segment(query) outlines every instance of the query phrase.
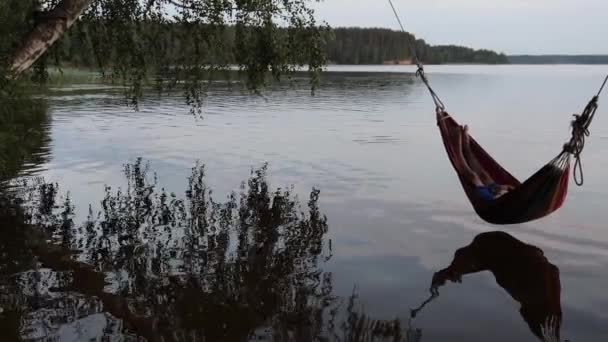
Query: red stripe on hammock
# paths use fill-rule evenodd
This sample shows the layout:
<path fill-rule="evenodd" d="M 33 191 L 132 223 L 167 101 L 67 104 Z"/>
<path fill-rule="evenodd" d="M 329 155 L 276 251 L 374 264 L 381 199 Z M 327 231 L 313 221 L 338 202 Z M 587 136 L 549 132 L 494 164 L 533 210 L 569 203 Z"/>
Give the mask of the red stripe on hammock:
<path fill-rule="evenodd" d="M 487 201 L 479 198 L 472 183 L 460 174 L 456 165 L 458 155 L 455 150 L 457 144 L 454 138 L 455 133 L 450 136 L 450 132 L 457 132 L 461 127 L 448 113 L 438 114 L 438 121 L 443 143 L 451 163 L 458 175 L 462 186 L 466 194 L 478 215 L 487 222 L 497 224 L 512 224 L 526 222 L 541 218 L 550 214 L 561 207 L 564 203 L 568 188 L 569 166 L 562 170 L 551 164 L 547 164 L 522 184 L 497 162 L 471 137 L 471 150 L 484 169 L 498 184 L 511 185 L 514 189 L 500 198 L 492 201 Z"/>

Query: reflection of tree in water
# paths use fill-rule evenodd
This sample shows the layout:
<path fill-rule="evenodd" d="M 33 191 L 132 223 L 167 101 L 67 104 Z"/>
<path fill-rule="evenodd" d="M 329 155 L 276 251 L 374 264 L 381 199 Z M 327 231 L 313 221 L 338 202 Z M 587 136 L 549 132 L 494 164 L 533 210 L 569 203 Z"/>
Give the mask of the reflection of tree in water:
<path fill-rule="evenodd" d="M 48 129 L 49 118 L 46 112 L 46 103 L 41 100 L 25 99 L 17 94 L 7 94 L 0 91 L 0 188 L 2 183 L 18 174 L 25 164 L 38 165 L 45 162 L 47 155 L 44 150 L 48 147 L 50 140 Z"/>
<path fill-rule="evenodd" d="M 313 189 L 304 212 L 290 189 L 271 190 L 266 179 L 266 166 L 254 171 L 239 193 L 232 193 L 225 202 L 216 202 L 204 181 L 204 168 L 197 165 L 192 170 L 184 200 L 160 188 L 146 165 L 139 161 L 125 167 L 126 189 L 107 188 L 98 215 L 91 210 L 84 225 L 73 224 L 74 209 L 68 197 L 58 204 L 56 185 L 40 184 L 35 193 L 27 198 L 25 209 L 12 227 L 19 225 L 23 229 L 1 229 L 8 234 L 20 231 L 11 247 L 2 244 L 7 256 L 2 271 L 4 287 L 10 295 L 2 298 L 5 311 L 0 317 L 0 324 L 13 330 L 13 334 L 32 338 L 47 336 L 121 336 L 127 338 L 126 331 L 149 340 L 197 341 L 202 340 L 245 340 L 257 337 L 270 337 L 275 340 L 372 340 L 377 337 L 402 339 L 399 323 L 375 321 L 354 310 L 352 298 L 343 324 L 334 324 L 339 302 L 332 295 L 332 276 L 320 267 L 331 255 L 331 243 L 324 237 L 328 230 L 327 220 L 318 208 L 319 190 Z M 33 255 L 42 267 L 36 271 L 18 272 L 32 268 Z M 9 265 L 20 252 L 22 261 L 15 267 Z M 22 225 L 22 220 L 43 228 L 44 234 L 28 225 Z M 43 242 L 49 235 L 54 242 L 52 246 Z"/>
<path fill-rule="evenodd" d="M 8 310 L 7 307 L 17 307 L 20 302 L 21 296 L 13 296 L 14 292 L 9 291 L 15 278 L 7 277 L 18 272 L 35 266 L 33 257 L 23 245 L 32 237 L 19 228 L 24 219 L 19 210 L 18 204 L 12 197 L 16 192 L 10 181 L 26 168 L 36 166 L 46 162 L 48 154 L 46 150 L 50 141 L 48 126 L 49 117 L 46 112 L 46 103 L 41 100 L 27 99 L 17 92 L 6 90 L 0 92 L 0 333 L 0 339 L 8 341 L 16 340 L 19 335 L 15 328 L 19 326 L 22 318 L 20 310 Z"/>

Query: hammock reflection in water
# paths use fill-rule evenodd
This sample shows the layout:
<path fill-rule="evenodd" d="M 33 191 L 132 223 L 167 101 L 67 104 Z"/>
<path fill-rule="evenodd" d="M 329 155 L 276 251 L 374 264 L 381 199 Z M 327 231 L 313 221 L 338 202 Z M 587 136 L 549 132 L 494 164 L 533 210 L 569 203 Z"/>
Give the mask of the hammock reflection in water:
<path fill-rule="evenodd" d="M 561 287 L 559 269 L 548 261 L 542 250 L 535 246 L 524 243 L 504 232 L 490 232 L 478 234 L 469 245 L 459 249 L 455 253 L 454 259 L 448 267 L 435 273 L 432 280 L 432 288 L 436 289 L 449 281 L 462 283 L 462 276 L 483 271 L 490 271 L 495 277 L 498 284 L 502 287 L 517 301 L 521 304 L 520 313 L 528 325 L 533 334 L 543 341 L 554 341 L 559 340 L 562 315 L 561 306 Z"/>

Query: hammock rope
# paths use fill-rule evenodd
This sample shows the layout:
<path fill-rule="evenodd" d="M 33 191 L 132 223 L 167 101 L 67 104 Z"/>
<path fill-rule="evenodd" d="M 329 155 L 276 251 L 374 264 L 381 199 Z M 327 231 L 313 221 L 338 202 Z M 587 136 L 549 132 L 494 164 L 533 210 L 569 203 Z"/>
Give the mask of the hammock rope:
<path fill-rule="evenodd" d="M 572 131 L 572 136 L 570 141 L 564 145 L 564 150 L 574 156 L 575 160 L 573 175 L 575 182 L 578 186 L 582 186 L 584 183 L 584 176 L 581 155 L 585 146 L 586 139 L 590 134 L 589 128 L 598 108 L 598 100 L 608 80 L 608 76 L 607 75 L 597 94 L 589 102 L 581 114 L 573 114 L 574 119 L 571 123 Z"/>
<path fill-rule="evenodd" d="M 437 113 L 445 112 L 445 106 L 443 102 L 438 95 L 434 90 L 430 84 L 429 80 L 425 73 L 424 66 L 417 54 L 417 51 L 415 45 L 415 39 L 413 43 L 412 39 L 408 38 L 408 43 L 410 50 L 412 58 L 417 67 L 416 76 L 420 78 L 423 82 L 427 88 L 435 104 Z M 399 15 L 392 1 L 393 0 L 388 0 L 397 21 L 400 27 L 402 32 L 409 36 L 403 25 Z"/>
<path fill-rule="evenodd" d="M 431 295 L 424 301 L 423 301 L 421 305 L 414 309 L 410 309 L 410 321 L 414 319 L 418 314 L 419 312 L 423 310 L 426 305 L 433 301 L 438 297 L 439 297 L 439 293 L 437 289 L 431 289 Z"/>
<path fill-rule="evenodd" d="M 478 215 L 487 222 L 500 225 L 524 223 L 544 217 L 561 208 L 565 200 L 568 189 L 569 172 L 571 167 L 571 157 L 575 158 L 573 176 L 577 186 L 582 186 L 584 182 L 582 155 L 586 139 L 590 134 L 589 128 L 598 108 L 599 97 L 608 83 L 607 75 L 598 92 L 587 105 L 581 114 L 575 114 L 571 124 L 572 130 L 570 140 L 563 147 L 559 154 L 525 181 L 521 183 L 503 167 L 469 135 L 470 147 L 476 159 L 496 184 L 512 186 L 511 190 L 499 198 L 489 201 L 480 198 L 473 184 L 462 172 L 460 157 L 457 149 L 458 143 L 454 138 L 455 132 L 460 132 L 461 126 L 446 110 L 443 102 L 431 86 L 422 62 L 416 52 L 415 37 L 405 31 L 405 29 L 392 0 L 388 0 L 402 32 L 407 35 L 412 60 L 417 66 L 416 76 L 421 78 L 429 92 L 435 104 L 437 122 L 448 157 L 458 176 L 461 184 L 466 194 Z"/>
<path fill-rule="evenodd" d="M 422 333 L 421 329 L 415 328 L 413 327 L 413 323 L 418 314 L 431 302 L 435 300 L 439 296 L 439 292 L 435 289 L 431 289 L 431 293 L 430 297 L 423 302 L 420 306 L 415 309 L 410 309 L 410 318 L 408 319 L 406 331 L 406 341 L 420 342 L 422 338 Z"/>

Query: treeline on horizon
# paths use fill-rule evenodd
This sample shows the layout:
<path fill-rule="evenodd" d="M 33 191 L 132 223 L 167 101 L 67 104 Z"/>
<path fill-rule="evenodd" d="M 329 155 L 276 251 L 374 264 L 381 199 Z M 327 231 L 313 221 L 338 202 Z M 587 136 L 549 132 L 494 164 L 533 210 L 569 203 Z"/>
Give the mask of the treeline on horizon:
<path fill-rule="evenodd" d="M 409 45 L 410 40 L 415 44 L 418 57 L 425 63 L 434 64 L 461 63 L 484 64 L 502 64 L 509 63 L 508 56 L 488 50 L 479 50 L 453 45 L 431 46 L 421 39 L 415 39 L 411 34 L 378 28 L 334 28 L 327 34 L 325 50 L 329 64 L 408 64 L 412 56 Z M 48 61 L 53 64 L 60 61 L 66 65 L 77 67 L 97 67 L 112 51 L 113 47 L 108 45 L 106 51 L 95 51 L 90 42 L 86 31 L 95 30 L 94 25 L 89 25 L 85 22 L 81 22 L 68 32 L 50 54 Z M 170 58 L 185 50 L 207 49 L 198 42 L 191 39 L 178 24 L 167 23 L 161 27 L 151 27 L 149 31 L 153 32 L 156 49 L 168 57 L 161 60 L 179 62 L 178 58 Z M 234 64 L 236 59 L 232 48 L 241 42 L 235 41 L 235 27 L 227 27 L 221 34 L 221 48 L 205 53 L 210 64 Z M 273 53 L 283 53 L 279 51 L 268 51 L 270 61 Z M 219 39 L 214 31 L 215 39 Z"/>
<path fill-rule="evenodd" d="M 510 63 L 515 64 L 608 64 L 608 55 L 512 55 L 508 57 Z"/>
<path fill-rule="evenodd" d="M 427 44 L 423 39 L 416 39 L 412 34 L 380 28 L 367 28 L 346 27 L 333 29 L 333 38 L 328 41 L 327 52 L 330 63 L 341 64 L 394 64 L 411 62 L 412 54 L 409 42 L 414 44 L 418 57 L 422 62 L 430 64 L 464 63 L 477 64 L 504 64 L 509 63 L 508 57 L 504 54 L 485 49 L 477 50 L 466 47 L 454 45 L 440 45 L 434 46 Z"/>

